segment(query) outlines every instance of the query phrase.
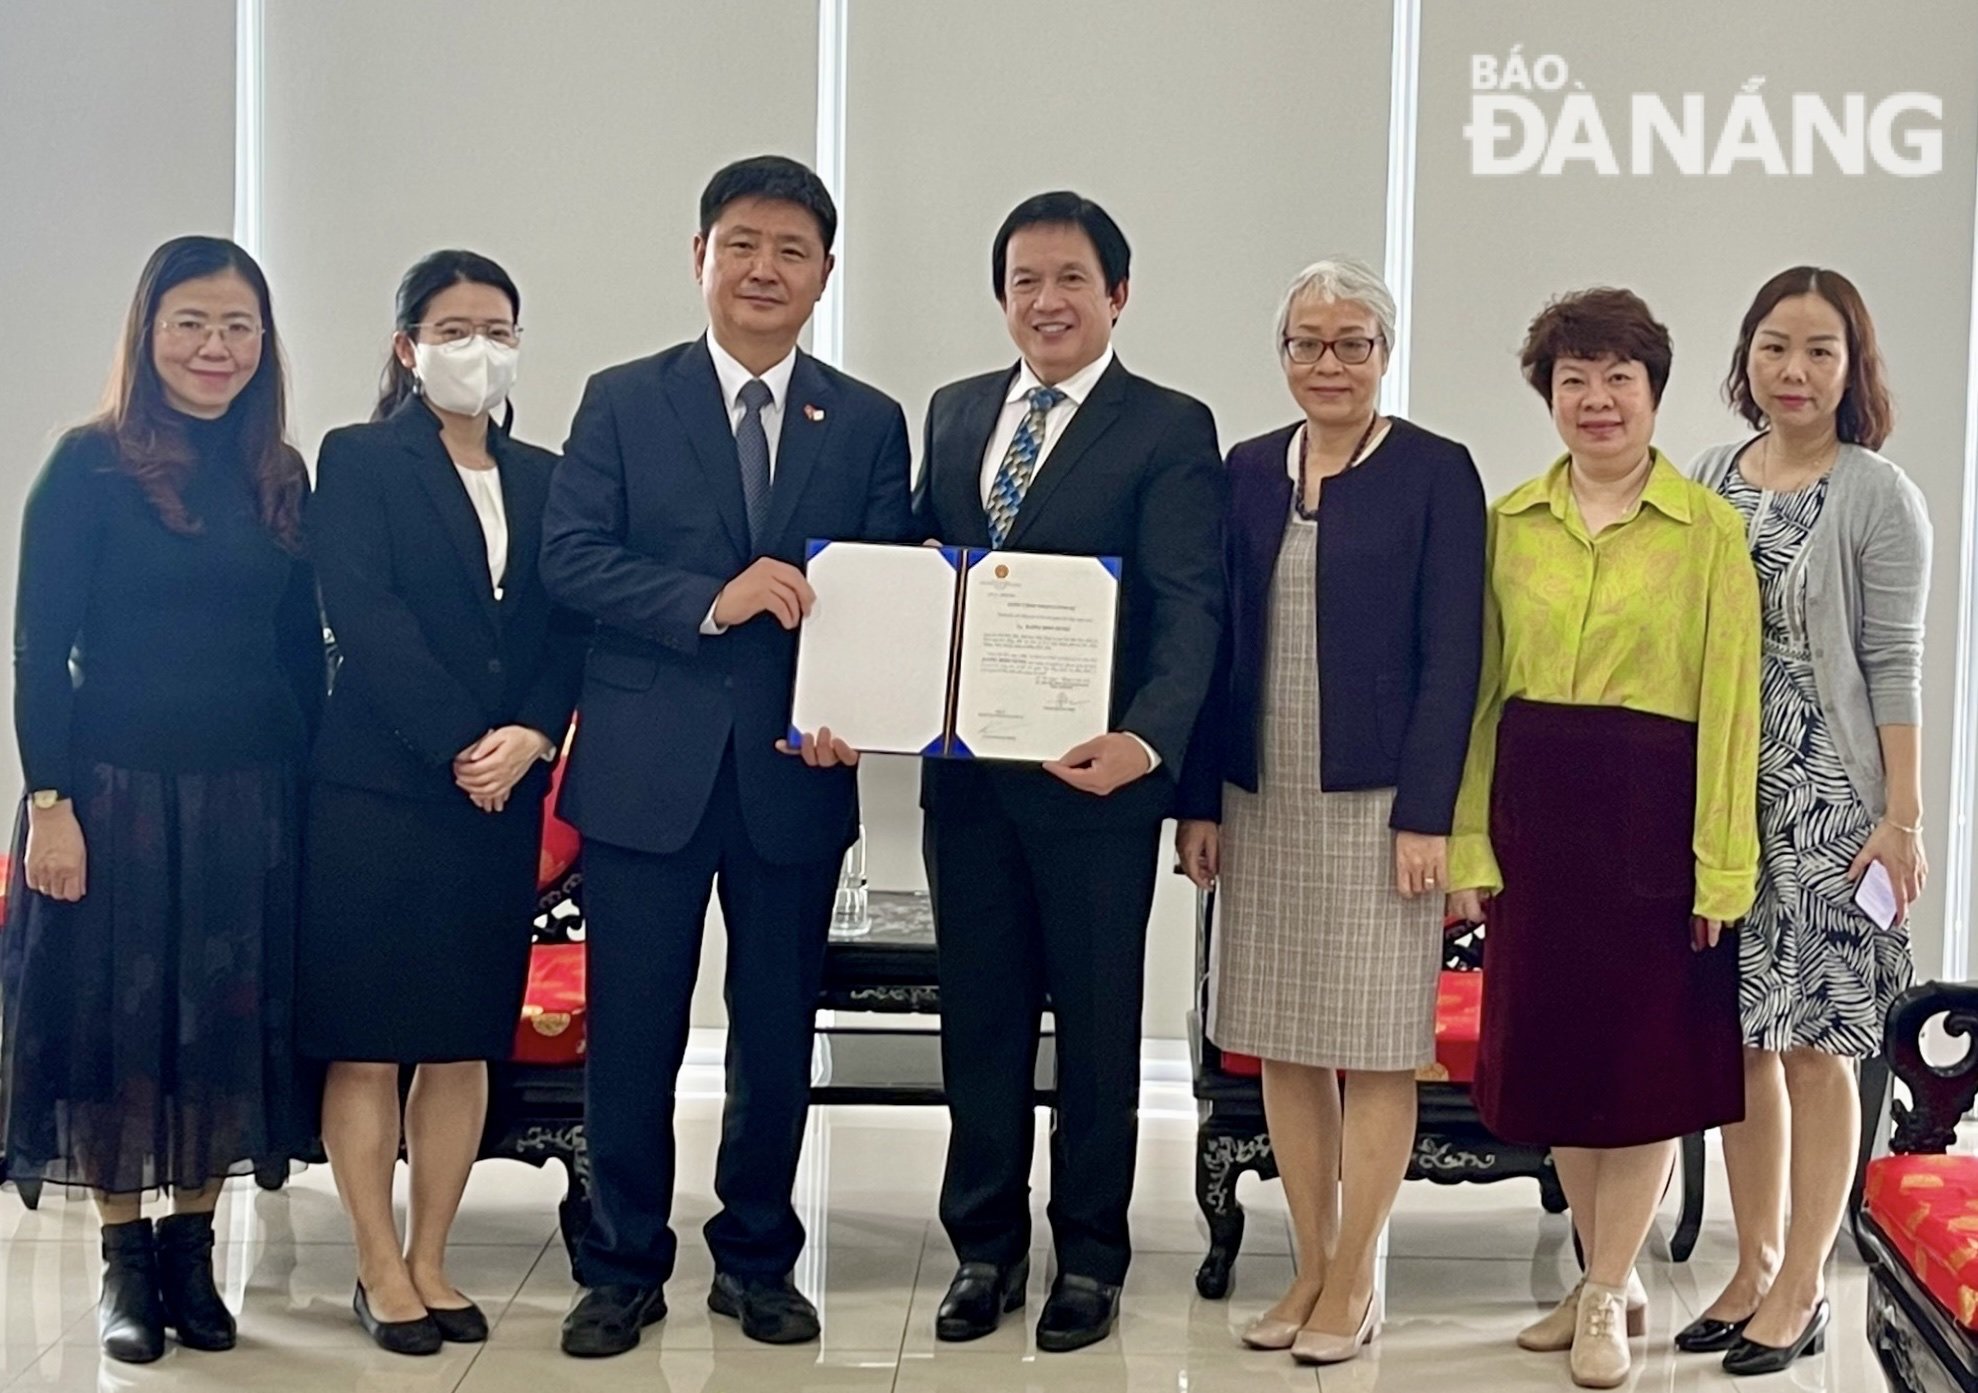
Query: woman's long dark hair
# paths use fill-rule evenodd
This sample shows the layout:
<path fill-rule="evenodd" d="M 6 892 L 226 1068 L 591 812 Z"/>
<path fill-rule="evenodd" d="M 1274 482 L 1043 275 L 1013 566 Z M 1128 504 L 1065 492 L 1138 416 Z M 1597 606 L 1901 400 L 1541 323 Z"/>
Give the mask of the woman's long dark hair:
<path fill-rule="evenodd" d="M 1847 383 L 1836 412 L 1837 439 L 1879 451 L 1894 428 L 1895 410 L 1873 320 L 1858 289 L 1844 274 L 1831 269 L 1802 264 L 1779 273 L 1762 285 L 1743 319 L 1723 391 L 1729 404 L 1756 430 L 1770 427 L 1752 392 L 1748 372 L 1748 359 L 1758 326 L 1784 299 L 1810 294 L 1825 300 L 1843 319 L 1848 360 Z"/>
<path fill-rule="evenodd" d="M 466 250 L 450 249 L 433 252 L 408 269 L 398 287 L 395 306 L 395 328 L 416 339 L 416 326 L 421 323 L 433 298 L 450 286 L 461 283 L 484 284 L 502 291 L 509 299 L 513 315 L 520 320 L 520 292 L 507 272 L 490 258 Z M 393 351 L 388 358 L 372 420 L 380 420 L 392 414 L 405 400 L 418 393 L 416 378 Z"/>
<path fill-rule="evenodd" d="M 165 294 L 182 283 L 232 271 L 254 290 L 265 335 L 260 362 L 252 377 L 228 407 L 228 415 L 238 422 L 238 441 L 256 492 L 258 520 L 291 552 L 301 552 L 300 504 L 307 487 L 307 473 L 299 454 L 287 443 L 285 369 L 267 281 L 255 259 L 231 240 L 193 234 L 172 239 L 154 251 L 144 267 L 130 305 L 98 424 L 114 437 L 119 467 L 133 478 L 168 530 L 184 535 L 199 534 L 203 525 L 188 513 L 181 493 L 197 460 L 165 399 L 152 348 L 159 308 Z"/>

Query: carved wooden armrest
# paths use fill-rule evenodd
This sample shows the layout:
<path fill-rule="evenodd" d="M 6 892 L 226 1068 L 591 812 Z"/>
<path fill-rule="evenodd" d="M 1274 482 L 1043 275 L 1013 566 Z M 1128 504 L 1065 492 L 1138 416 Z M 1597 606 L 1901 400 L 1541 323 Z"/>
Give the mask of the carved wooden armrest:
<path fill-rule="evenodd" d="M 1978 983 L 1927 982 L 1908 989 L 1891 1006 L 1887 1021 L 1886 1044 L 1892 1071 L 1909 1086 L 1913 1103 L 1896 1102 L 1892 1109 L 1895 1125 L 1892 1147 L 1898 1153 L 1944 1153 L 1954 1141 L 1957 1126 L 1978 1095 Z M 1966 1042 L 1960 1058 L 1943 1067 L 1925 1060 L 1920 1041 L 1928 1023 L 1942 1017 L 1944 1032 Z"/>

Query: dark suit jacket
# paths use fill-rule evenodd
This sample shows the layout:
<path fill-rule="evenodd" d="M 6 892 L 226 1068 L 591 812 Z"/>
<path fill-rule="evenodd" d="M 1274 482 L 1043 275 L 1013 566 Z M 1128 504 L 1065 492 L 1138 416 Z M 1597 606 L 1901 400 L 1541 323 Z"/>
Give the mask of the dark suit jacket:
<path fill-rule="evenodd" d="M 856 835 L 856 773 L 813 769 L 773 748 L 788 728 L 797 638 L 765 614 L 713 637 L 699 630 L 722 587 L 762 553 L 801 566 L 806 539 L 911 541 L 909 445 L 900 405 L 880 392 L 799 353 L 782 416 L 765 544 L 752 549 L 733 433 L 706 341 L 696 340 L 596 374 L 588 383 L 552 487 L 544 533 L 543 572 L 553 596 L 599 621 L 580 701 L 581 717 L 559 808 L 587 837 L 652 854 L 679 851 L 698 828 L 731 737 L 745 820 L 756 852 L 781 865 L 839 856 Z"/>
<path fill-rule="evenodd" d="M 1169 811 L 1187 743 L 1214 664 L 1223 604 L 1220 556 L 1224 485 L 1213 419 L 1203 403 L 1134 375 L 1115 357 L 1045 460 L 1026 496 L 1006 544 L 1009 550 L 1081 555 L 1118 555 L 1123 561 L 1120 630 L 1115 662 L 1111 729 L 1137 734 L 1161 756 L 1155 772 L 1103 799 L 1075 790 L 1035 766 L 931 758 L 923 764 L 922 806 L 931 815 L 964 817 L 993 797 L 1010 817 L 1031 823 L 1112 826 L 1159 820 Z M 991 545 L 980 484 L 987 449 L 1017 367 L 943 386 L 929 403 L 924 462 L 915 495 L 915 518 L 925 536 L 961 546 Z"/>
<path fill-rule="evenodd" d="M 1395 787 L 1391 826 L 1426 834 L 1447 835 L 1468 745 L 1481 659 L 1486 499 L 1467 448 L 1396 417 L 1389 436 L 1363 464 L 1326 482 L 1318 517 L 1317 629 L 1321 786 L 1329 791 Z M 1230 609 L 1216 675 L 1183 774 L 1178 816 L 1220 821 L 1224 781 L 1255 792 L 1258 787 L 1258 719 L 1274 573 L 1295 490 L 1285 465 L 1295 425 L 1237 445 L 1229 455 L 1230 507 L 1225 549 Z"/>
<path fill-rule="evenodd" d="M 467 493 L 439 437 L 439 422 L 416 397 L 384 421 L 333 430 L 322 442 L 308 530 L 327 622 L 335 636 L 340 661 L 314 750 L 312 775 L 320 780 L 424 799 L 464 798 L 450 771 L 452 758 L 493 727 L 521 723 L 560 741 L 569 726 L 589 624 L 578 615 L 554 609 L 536 568 L 541 522 L 555 456 L 491 428 L 488 444 L 498 466 L 510 541 L 501 601 L 493 595 L 484 536 Z M 543 796 L 548 764 L 518 784 L 517 796 Z"/>

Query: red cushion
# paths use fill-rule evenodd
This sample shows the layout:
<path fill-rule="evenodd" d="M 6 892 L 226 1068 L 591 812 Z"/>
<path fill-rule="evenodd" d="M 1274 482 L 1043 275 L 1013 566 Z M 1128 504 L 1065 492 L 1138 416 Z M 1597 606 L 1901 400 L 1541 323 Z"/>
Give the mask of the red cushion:
<path fill-rule="evenodd" d="M 1867 1210 L 1894 1245 L 1903 1262 L 1960 1326 L 1978 1331 L 1978 1157 L 1963 1155 L 1893 1155 L 1870 1162 L 1864 1195 Z"/>
<path fill-rule="evenodd" d="M 1483 972 L 1443 970 L 1440 975 L 1437 1000 L 1435 1031 L 1436 1058 L 1434 1063 L 1417 1070 L 1417 1079 L 1423 1081 L 1468 1084 L 1474 1082 L 1479 1048 Z"/>
<path fill-rule="evenodd" d="M 538 892 L 547 891 L 559 883 L 575 863 L 581 843 L 580 835 L 576 829 L 556 815 L 556 808 L 567 760 L 559 760 L 553 770 L 550 787 L 545 799 L 543 832 L 539 851 Z"/>
<path fill-rule="evenodd" d="M 1436 1061 L 1416 1071 L 1418 1081 L 1468 1084 L 1474 1081 L 1478 1051 L 1483 973 L 1476 971 L 1444 971 L 1440 975 L 1436 1014 Z M 1221 1055 L 1222 1071 L 1233 1076 L 1257 1076 L 1261 1071 L 1261 1061 L 1251 1056 L 1226 1052 Z"/>
<path fill-rule="evenodd" d="M 584 947 L 581 943 L 537 944 L 532 950 L 528 983 L 521 1018 L 518 1024 L 513 1059 L 519 1063 L 557 1066 L 582 1064 L 584 1056 L 586 1028 Z"/>

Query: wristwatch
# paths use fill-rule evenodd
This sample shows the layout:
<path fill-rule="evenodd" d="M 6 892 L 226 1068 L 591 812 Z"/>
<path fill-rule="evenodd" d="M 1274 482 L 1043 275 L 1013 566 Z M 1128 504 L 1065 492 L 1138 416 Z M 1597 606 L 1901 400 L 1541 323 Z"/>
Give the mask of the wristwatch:
<path fill-rule="evenodd" d="M 60 791 L 53 789 L 34 790 L 30 795 L 30 802 L 33 807 L 40 810 L 51 809 L 62 800 L 64 795 Z"/>

